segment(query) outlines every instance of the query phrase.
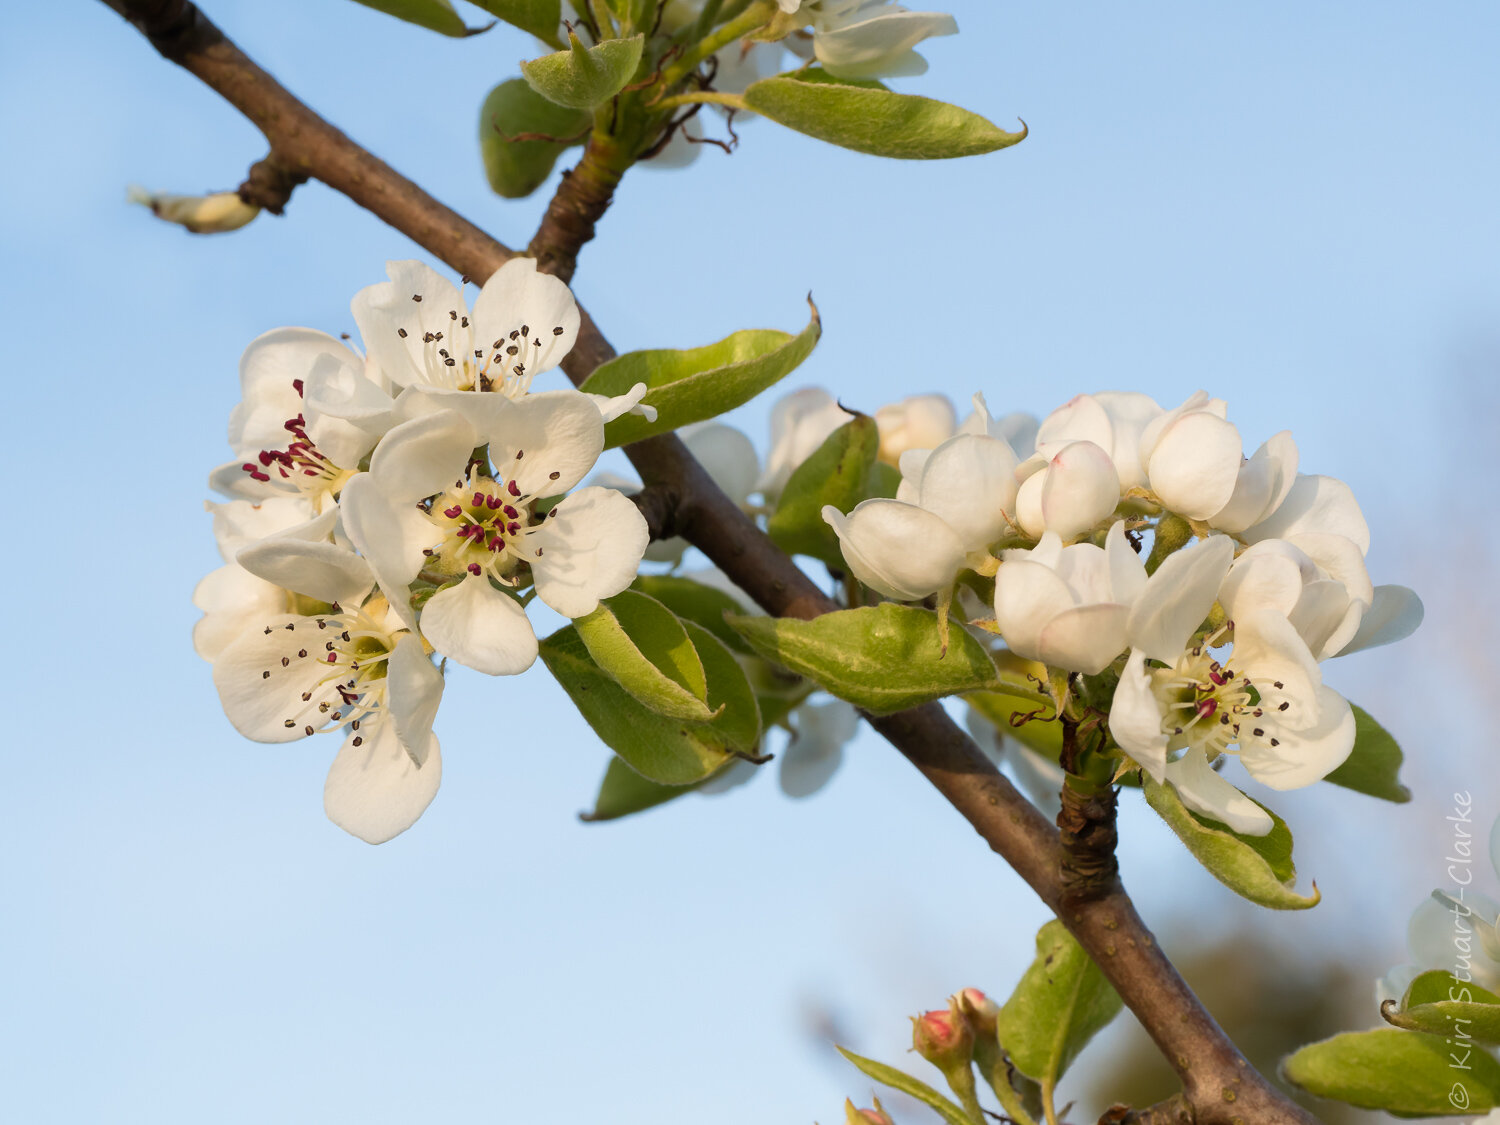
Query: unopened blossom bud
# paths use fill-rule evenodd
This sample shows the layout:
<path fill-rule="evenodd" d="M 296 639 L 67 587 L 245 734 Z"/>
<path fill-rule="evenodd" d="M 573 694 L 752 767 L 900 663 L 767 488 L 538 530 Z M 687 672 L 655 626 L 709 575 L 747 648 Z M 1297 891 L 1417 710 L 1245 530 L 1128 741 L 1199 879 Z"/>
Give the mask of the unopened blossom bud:
<path fill-rule="evenodd" d="M 219 192 L 198 196 L 180 195 L 165 193 L 150 193 L 136 185 L 127 190 L 127 200 L 149 207 L 158 218 L 183 226 L 191 233 L 200 234 L 229 232 L 243 227 L 259 214 L 261 208 L 243 201 L 237 192 Z"/>
<path fill-rule="evenodd" d="M 874 1108 L 859 1109 L 855 1107 L 851 1101 L 846 1099 L 846 1125 L 894 1125 L 893 1119 L 884 1111 L 878 1098 L 874 1100 Z"/>
<path fill-rule="evenodd" d="M 976 1036 L 992 1038 L 996 1035 L 997 1021 L 1000 1009 L 984 992 L 975 988 L 965 988 L 956 997 L 958 1008 L 975 1032 Z"/>
<path fill-rule="evenodd" d="M 879 460 L 896 467 L 903 453 L 912 449 L 933 449 L 955 434 L 957 426 L 957 418 L 951 402 L 944 395 L 928 393 L 908 397 L 900 402 L 880 407 L 874 415 L 879 435 Z"/>
<path fill-rule="evenodd" d="M 974 1029 L 960 1010 L 957 997 L 951 998 L 947 1009 L 929 1011 L 913 1019 L 913 1050 L 947 1074 L 957 1069 L 967 1067 L 972 1057 L 974 1042 Z"/>

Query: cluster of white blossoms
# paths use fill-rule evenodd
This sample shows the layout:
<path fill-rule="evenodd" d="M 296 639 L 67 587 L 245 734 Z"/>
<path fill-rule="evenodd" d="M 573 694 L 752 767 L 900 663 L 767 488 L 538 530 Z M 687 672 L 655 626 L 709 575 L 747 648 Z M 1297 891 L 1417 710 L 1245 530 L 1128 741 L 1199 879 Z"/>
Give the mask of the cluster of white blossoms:
<path fill-rule="evenodd" d="M 252 342 L 240 362 L 242 400 L 230 417 L 229 438 L 235 459 L 212 473 L 210 486 L 231 500 L 209 505 L 224 565 L 200 582 L 193 599 L 206 615 L 195 628 L 195 647 L 209 661 L 225 712 L 239 732 L 261 742 L 285 742 L 337 728 L 346 734 L 325 785 L 325 809 L 335 823 L 370 843 L 389 839 L 414 823 L 437 792 L 442 763 L 433 724 L 444 684 L 436 655 L 496 676 L 526 671 L 539 649 L 524 606 L 532 595 L 568 618 L 582 616 L 632 582 L 649 537 L 646 523 L 630 500 L 609 488 L 577 487 L 604 450 L 604 422 L 637 407 L 645 386 L 614 400 L 569 389 L 532 392 L 533 379 L 558 365 L 574 345 L 581 318 L 570 291 L 528 259 L 514 259 L 493 274 L 469 305 L 460 289 L 418 261 L 388 263 L 389 281 L 366 287 L 351 303 L 366 355 L 327 334 L 304 328 L 275 329 Z"/>
<path fill-rule="evenodd" d="M 895 499 L 866 499 L 849 513 L 824 509 L 854 576 L 877 593 L 902 602 L 933 599 L 945 614 L 960 582 L 969 606 L 974 589 L 993 590 L 991 627 L 1017 655 L 1072 673 L 1116 676 L 1108 727 L 1117 745 L 1155 780 L 1172 784 L 1189 807 L 1246 834 L 1265 834 L 1274 824 L 1268 814 L 1214 769 L 1223 755 L 1236 755 L 1252 778 L 1274 789 L 1294 789 L 1321 779 L 1343 762 L 1354 744 L 1355 724 L 1348 702 L 1321 681 L 1321 660 L 1399 639 L 1418 626 L 1422 604 L 1405 586 L 1373 586 L 1365 566 L 1369 529 L 1349 488 L 1332 477 L 1299 474 L 1297 449 L 1289 433 L 1278 433 L 1247 458 L 1224 403 L 1201 392 L 1171 411 L 1142 394 L 1109 392 L 1077 397 L 1042 420 L 1033 438 L 1012 419 L 994 422 L 977 394 L 975 414 L 959 431 L 931 445 L 907 440 L 897 458 L 902 479 Z M 1159 554 L 1149 570 L 1140 552 L 1149 533 Z"/>

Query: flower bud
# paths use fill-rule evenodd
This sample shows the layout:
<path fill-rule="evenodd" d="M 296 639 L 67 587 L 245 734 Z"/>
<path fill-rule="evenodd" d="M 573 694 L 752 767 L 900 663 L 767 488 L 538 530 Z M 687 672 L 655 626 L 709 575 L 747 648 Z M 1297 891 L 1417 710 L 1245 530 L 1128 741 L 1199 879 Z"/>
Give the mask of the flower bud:
<path fill-rule="evenodd" d="M 936 1066 L 946 1074 L 958 1068 L 967 1068 L 972 1057 L 974 1042 L 974 1029 L 960 1010 L 958 1000 L 954 996 L 946 1010 L 933 1010 L 913 1019 L 913 1049 L 925 1059 Z"/>
<path fill-rule="evenodd" d="M 996 1034 L 997 1020 L 1000 1008 L 984 992 L 975 988 L 965 988 L 956 997 L 958 1009 L 971 1026 L 976 1036 L 984 1038 L 994 1038 Z"/>
<path fill-rule="evenodd" d="M 857 1109 L 850 1100 L 846 1099 L 846 1125 L 894 1125 L 893 1119 L 884 1111 L 878 1098 L 874 1098 L 874 1109 Z"/>
<path fill-rule="evenodd" d="M 198 196 L 179 195 L 164 193 L 149 193 L 136 185 L 127 190 L 127 200 L 149 207 L 159 219 L 178 224 L 195 234 L 218 233 L 233 231 L 247 224 L 259 214 L 260 208 L 241 199 L 237 192 L 221 192 Z"/>

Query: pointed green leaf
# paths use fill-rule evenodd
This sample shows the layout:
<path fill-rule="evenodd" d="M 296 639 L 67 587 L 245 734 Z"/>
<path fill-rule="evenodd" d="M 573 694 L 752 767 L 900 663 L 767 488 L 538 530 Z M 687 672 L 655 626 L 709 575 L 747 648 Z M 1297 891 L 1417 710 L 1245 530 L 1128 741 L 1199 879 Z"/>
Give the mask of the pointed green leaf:
<path fill-rule="evenodd" d="M 709 346 L 685 350 L 658 349 L 627 353 L 598 367 L 580 388 L 586 392 L 612 396 L 626 394 L 635 384 L 643 382 L 650 388 L 643 401 L 659 411 L 654 423 L 632 412 L 606 425 L 606 448 L 624 445 L 722 414 L 767 389 L 799 366 L 816 345 L 821 329 L 815 305 L 808 326 L 796 336 L 773 330 L 743 330 Z"/>
<path fill-rule="evenodd" d="M 942 652 L 936 612 L 884 602 L 879 606 L 832 612 L 808 621 L 782 618 L 739 616 L 728 621 L 760 655 L 812 680 L 834 695 L 874 714 L 888 714 L 950 695 L 998 686 L 994 664 L 980 644 L 960 626 L 951 627 L 947 652 Z"/>
<path fill-rule="evenodd" d="M 626 39 L 606 40 L 592 47 L 585 47 L 575 34 L 570 33 L 570 48 L 521 64 L 523 76 L 537 93 L 558 105 L 578 109 L 592 109 L 606 102 L 621 90 L 633 77 L 642 57 L 644 36 L 636 35 Z"/>
<path fill-rule="evenodd" d="M 1294 893 L 1295 869 L 1292 859 L 1292 837 L 1283 820 L 1267 810 L 1274 823 L 1271 832 L 1261 837 L 1238 834 L 1219 822 L 1202 817 L 1188 809 L 1170 784 L 1159 784 L 1147 777 L 1142 779 L 1146 800 L 1207 870 L 1228 887 L 1253 902 L 1274 909 L 1306 909 L 1315 906 L 1322 899 L 1314 884 L 1312 895 L 1304 897 Z"/>
<path fill-rule="evenodd" d="M 931 99 L 822 78 L 813 80 L 792 74 L 773 77 L 752 83 L 742 95 L 747 107 L 791 129 L 839 146 L 874 155 L 907 159 L 949 158 L 986 153 L 1013 145 L 1026 137 L 1025 129 L 1018 133 L 1005 132 L 981 116 L 956 106 Z"/>
<path fill-rule="evenodd" d="M 839 1052 L 866 1075 L 923 1103 L 938 1113 L 948 1125 L 974 1125 L 960 1107 L 923 1082 L 891 1066 L 858 1055 L 838 1045 Z"/>
<path fill-rule="evenodd" d="M 744 756 L 756 754 L 762 731 L 762 722 L 756 697 L 741 665 L 727 646 L 708 630 L 691 621 L 681 621 L 694 647 L 706 677 L 707 703 L 714 715 L 712 725 L 725 736 L 730 749 Z"/>
<path fill-rule="evenodd" d="M 541 642 L 539 655 L 598 736 L 634 769 L 652 781 L 678 787 L 700 781 L 724 766 L 731 756 L 730 739 L 712 724 L 673 720 L 642 705 L 596 664 L 571 623 Z"/>
<path fill-rule="evenodd" d="M 1083 1048 L 1121 1009 L 1121 1000 L 1096 966 L 1060 922 L 1054 919 L 1042 927 L 1036 938 L 1036 958 L 997 1017 L 997 1039 L 1021 1072 L 1040 1082 L 1055 1084 Z"/>
<path fill-rule="evenodd" d="M 1312 1093 L 1362 1107 L 1413 1117 L 1481 1115 L 1500 1105 L 1500 1065 L 1479 1047 L 1454 1045 L 1445 1037 L 1388 1028 L 1362 1032 L 1346 1033 L 1303 1047 L 1283 1061 L 1281 1070 L 1286 1079 Z"/>
<path fill-rule="evenodd" d="M 357 2 L 408 22 L 451 37 L 463 37 L 484 29 L 467 27 L 455 10 L 450 0 L 355 0 Z"/>
<path fill-rule="evenodd" d="M 1500 997 L 1474 984 L 1461 981 L 1449 972 L 1435 970 L 1421 974 L 1413 981 L 1399 1005 L 1389 1002 L 1382 1007 L 1382 1016 L 1395 1027 L 1447 1036 L 1455 1040 L 1470 1040 L 1490 1046 L 1500 1045 Z"/>
<path fill-rule="evenodd" d="M 642 704 L 667 717 L 706 723 L 714 714 L 706 702 L 707 686 L 703 667 L 682 623 L 664 605 L 638 592 L 628 590 L 603 601 L 592 613 L 574 620 L 574 626 L 597 666 Z"/>
<path fill-rule="evenodd" d="M 482 105 L 478 135 L 486 173 L 491 189 L 504 198 L 522 198 L 532 193 L 546 180 L 559 156 L 571 146 L 582 142 L 593 121 L 589 112 L 561 107 L 538 95 L 523 79 L 514 78 L 495 86 Z"/>
<path fill-rule="evenodd" d="M 809 458 L 793 471 L 767 524 L 768 535 L 787 553 L 812 556 L 843 571 L 846 567 L 836 534 L 822 516 L 823 505 L 831 504 L 845 513 L 871 494 L 871 477 L 879 445 L 879 435 L 874 418 L 862 414 L 833 432 Z"/>
<path fill-rule="evenodd" d="M 1361 707 L 1351 705 L 1356 724 L 1355 743 L 1348 759 L 1324 779 L 1352 790 L 1396 803 L 1410 802 L 1411 792 L 1397 777 L 1404 757 L 1395 739 Z"/>
<path fill-rule="evenodd" d="M 531 34 L 551 45 L 560 46 L 559 33 L 561 18 L 560 0 L 470 0 L 475 4 L 502 20 Z"/>
<path fill-rule="evenodd" d="M 587 822 L 607 821 L 624 817 L 656 806 L 693 791 L 696 785 L 676 786 L 663 785 L 643 777 L 617 756 L 612 756 L 596 797 L 592 812 L 580 814 L 580 819 Z"/>
<path fill-rule="evenodd" d="M 726 592 L 679 575 L 639 575 L 630 587 L 659 601 L 680 618 L 696 623 L 711 632 L 732 649 L 743 654 L 750 654 L 750 647 L 724 622 L 725 614 L 741 614 L 748 608 Z"/>

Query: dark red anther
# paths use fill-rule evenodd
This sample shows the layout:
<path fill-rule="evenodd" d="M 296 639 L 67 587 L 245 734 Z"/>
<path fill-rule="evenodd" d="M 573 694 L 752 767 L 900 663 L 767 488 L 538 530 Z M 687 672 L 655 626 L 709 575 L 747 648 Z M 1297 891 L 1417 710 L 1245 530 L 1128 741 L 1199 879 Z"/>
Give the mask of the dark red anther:
<path fill-rule="evenodd" d="M 479 508 L 484 506 L 486 498 L 484 493 L 476 491 L 473 495 L 472 506 Z"/>
<path fill-rule="evenodd" d="M 467 570 L 471 575 L 478 576 L 482 573 L 482 568 L 476 563 L 472 563 L 468 565 Z"/>
<path fill-rule="evenodd" d="M 327 656 L 327 662 L 332 663 L 337 663 L 338 654 L 333 652 L 329 652 Z"/>
<path fill-rule="evenodd" d="M 448 518 L 453 519 L 458 518 L 462 513 L 462 509 L 460 505 L 455 505 L 450 508 L 444 510 L 443 514 Z"/>
<path fill-rule="evenodd" d="M 491 510 L 499 509 L 503 503 L 503 497 L 497 495 L 493 495 L 487 498 L 487 507 Z M 506 511 L 509 512 L 511 511 L 507 506 Z"/>
<path fill-rule="evenodd" d="M 519 522 L 512 522 L 507 525 L 507 532 L 513 535 L 518 534 L 521 528 Z"/>
<path fill-rule="evenodd" d="M 498 536 L 491 536 L 487 543 L 487 547 L 492 551 L 499 551 L 503 549 L 503 540 Z"/>
<path fill-rule="evenodd" d="M 302 397 L 304 392 L 304 381 L 298 377 L 291 382 L 299 397 Z"/>
<path fill-rule="evenodd" d="M 507 504 L 504 509 L 504 513 L 506 517 L 512 520 L 519 519 L 519 513 L 515 508 Z"/>
<path fill-rule="evenodd" d="M 521 493 L 515 481 L 512 480 L 507 483 L 507 491 L 514 497 L 520 497 Z"/>
<path fill-rule="evenodd" d="M 1196 709 L 1199 717 L 1207 719 L 1214 715 L 1217 710 L 1218 705 L 1218 701 L 1214 699 L 1207 699 L 1199 702 Z"/>
<path fill-rule="evenodd" d="M 1228 672 L 1212 671 L 1209 674 L 1211 680 L 1218 686 L 1222 686 L 1228 683 L 1232 677 Z"/>

